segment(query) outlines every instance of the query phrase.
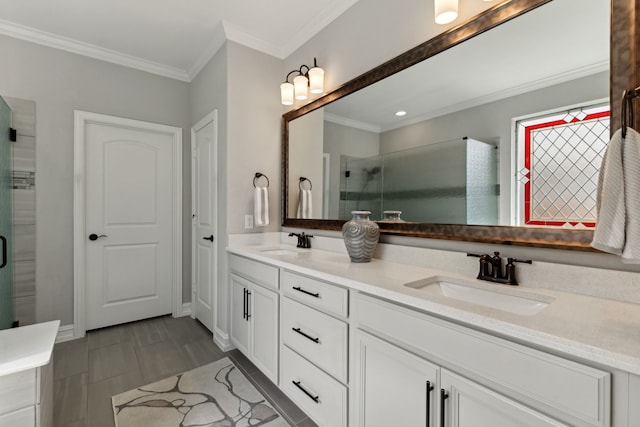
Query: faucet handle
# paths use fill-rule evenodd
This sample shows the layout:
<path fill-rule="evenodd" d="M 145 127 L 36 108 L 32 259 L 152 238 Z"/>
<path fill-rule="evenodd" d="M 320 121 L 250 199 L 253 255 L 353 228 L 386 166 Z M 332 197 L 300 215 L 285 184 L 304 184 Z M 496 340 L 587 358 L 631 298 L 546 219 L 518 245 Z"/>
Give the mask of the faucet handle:
<path fill-rule="evenodd" d="M 532 260 L 521 260 L 513 258 L 508 258 L 508 263 L 515 263 L 513 262 L 523 263 L 532 264 Z"/>

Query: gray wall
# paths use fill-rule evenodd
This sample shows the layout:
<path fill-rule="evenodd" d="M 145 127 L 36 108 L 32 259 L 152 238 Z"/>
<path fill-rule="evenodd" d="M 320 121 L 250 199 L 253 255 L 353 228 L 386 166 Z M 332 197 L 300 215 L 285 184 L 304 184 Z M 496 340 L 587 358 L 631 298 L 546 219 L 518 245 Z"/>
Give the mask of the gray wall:
<path fill-rule="evenodd" d="M 214 109 L 218 109 L 218 247 L 218 283 L 216 321 L 218 332 L 224 335 L 228 330 L 227 291 L 227 265 L 225 248 L 228 242 L 228 235 L 234 233 L 278 231 L 280 227 L 280 118 L 282 111 L 279 101 L 279 88 L 277 83 L 282 79 L 282 65 L 280 60 L 232 42 L 227 42 L 190 84 L 190 119 L 192 125 Z M 253 214 L 253 178 L 256 171 L 269 176 L 270 226 L 244 230 L 244 214 Z M 185 258 L 190 258 L 190 250 L 185 250 Z"/>
<path fill-rule="evenodd" d="M 74 110 L 76 109 L 154 122 L 183 128 L 185 178 L 190 176 L 188 102 L 189 84 L 54 49 L 0 36 L 0 50 L 4 59 L 0 72 L 0 95 L 36 101 L 38 146 L 36 157 L 38 171 L 36 178 L 37 231 L 36 268 L 36 318 L 38 322 L 59 318 L 62 325 L 73 324 L 73 191 Z M 183 274 L 190 272 L 190 261 L 184 258 Z M 184 179 L 183 193 L 189 194 L 190 179 Z M 190 301 L 190 290 L 186 279 L 185 295 Z"/>

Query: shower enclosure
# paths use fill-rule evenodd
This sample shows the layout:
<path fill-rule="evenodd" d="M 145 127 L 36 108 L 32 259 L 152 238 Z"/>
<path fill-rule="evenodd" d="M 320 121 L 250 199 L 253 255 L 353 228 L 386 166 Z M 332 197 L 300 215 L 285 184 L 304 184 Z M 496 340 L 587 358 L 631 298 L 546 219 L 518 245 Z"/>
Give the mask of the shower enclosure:
<path fill-rule="evenodd" d="M 12 178 L 12 148 L 10 139 L 11 117 L 11 110 L 4 100 L 0 96 L 0 329 L 5 329 L 11 327 L 14 321 L 13 296 L 13 264 L 12 260 L 13 248 L 13 211 Z"/>

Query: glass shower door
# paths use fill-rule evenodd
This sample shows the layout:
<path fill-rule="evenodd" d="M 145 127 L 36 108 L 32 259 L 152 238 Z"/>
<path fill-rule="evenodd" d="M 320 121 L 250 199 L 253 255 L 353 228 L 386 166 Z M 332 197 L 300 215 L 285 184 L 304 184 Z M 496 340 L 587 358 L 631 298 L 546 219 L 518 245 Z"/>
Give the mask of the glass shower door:
<path fill-rule="evenodd" d="M 0 96 L 0 329 L 6 329 L 11 327 L 14 319 L 13 300 L 13 213 L 12 177 L 12 148 L 9 136 L 9 130 L 11 126 L 11 109 Z"/>

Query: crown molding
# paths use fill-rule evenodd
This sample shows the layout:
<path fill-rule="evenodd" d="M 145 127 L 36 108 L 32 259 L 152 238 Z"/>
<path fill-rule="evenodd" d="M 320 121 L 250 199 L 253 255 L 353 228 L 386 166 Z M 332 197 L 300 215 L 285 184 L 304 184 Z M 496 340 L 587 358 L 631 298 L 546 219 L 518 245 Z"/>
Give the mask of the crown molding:
<path fill-rule="evenodd" d="M 281 51 L 279 58 L 284 59 L 301 47 L 323 29 L 354 5 L 359 0 L 334 0 L 324 11 L 315 16 L 313 20 L 299 31 L 280 49 Z"/>
<path fill-rule="evenodd" d="M 202 70 L 215 55 L 224 44 L 227 39 L 224 22 L 220 22 L 216 27 L 212 40 L 188 71 L 188 81 L 191 82 Z"/>
<path fill-rule="evenodd" d="M 381 132 L 380 126 L 375 125 L 351 119 L 346 118 L 330 113 L 324 112 L 324 120 L 330 122 L 341 125 L 366 131 L 377 133 Z"/>
<path fill-rule="evenodd" d="M 107 49 L 91 44 L 82 42 L 69 38 L 57 35 L 0 19 L 0 34 L 10 37 L 57 49 L 100 60 L 170 78 L 187 82 L 190 82 L 188 73 L 184 70 L 118 52 L 113 50 Z"/>

